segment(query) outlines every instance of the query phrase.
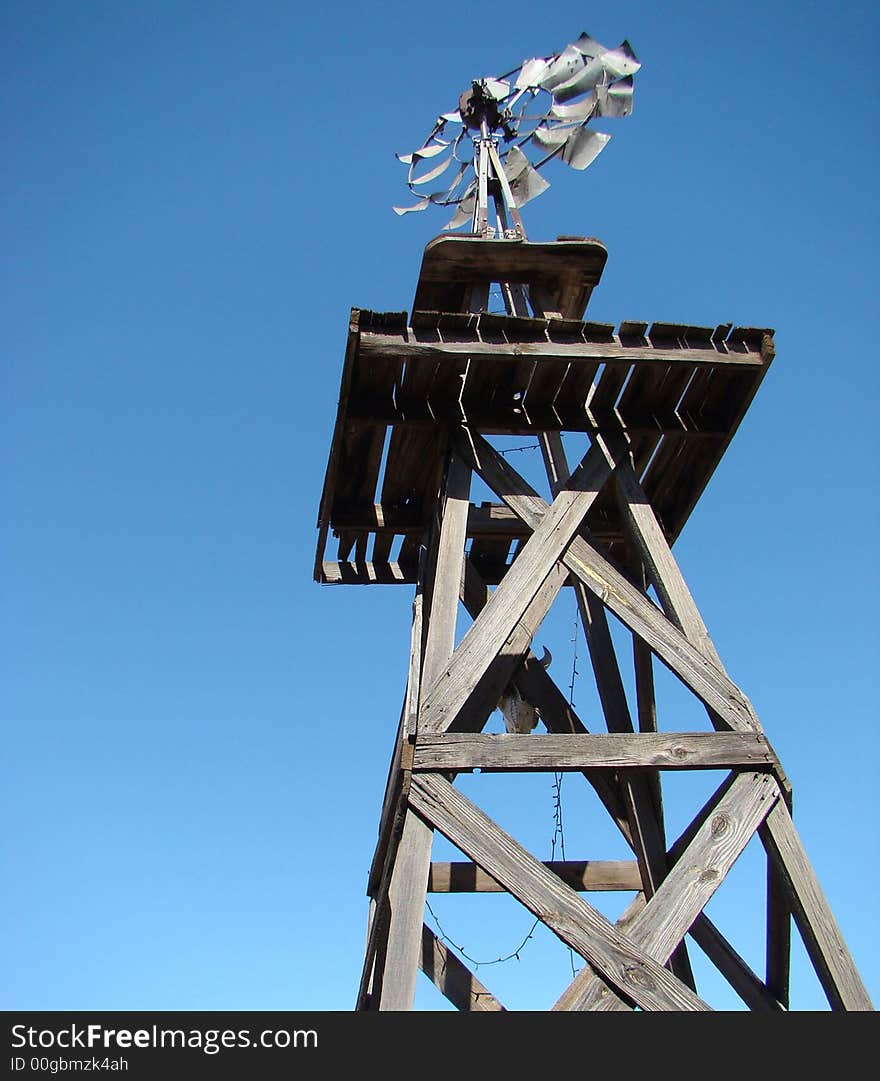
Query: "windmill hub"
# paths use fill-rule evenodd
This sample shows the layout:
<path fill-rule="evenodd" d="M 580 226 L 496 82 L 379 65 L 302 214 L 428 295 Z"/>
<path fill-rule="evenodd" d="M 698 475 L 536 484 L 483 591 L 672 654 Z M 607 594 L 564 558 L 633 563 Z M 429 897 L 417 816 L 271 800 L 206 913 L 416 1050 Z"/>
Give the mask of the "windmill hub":
<path fill-rule="evenodd" d="M 506 142 L 515 138 L 516 132 L 511 125 L 512 115 L 509 109 L 500 107 L 499 98 L 492 92 L 494 87 L 503 87 L 506 93 L 508 89 L 507 84 L 482 79 L 473 81 L 471 89 L 462 93 L 459 99 L 459 112 L 464 127 L 484 134 L 502 132 Z"/>

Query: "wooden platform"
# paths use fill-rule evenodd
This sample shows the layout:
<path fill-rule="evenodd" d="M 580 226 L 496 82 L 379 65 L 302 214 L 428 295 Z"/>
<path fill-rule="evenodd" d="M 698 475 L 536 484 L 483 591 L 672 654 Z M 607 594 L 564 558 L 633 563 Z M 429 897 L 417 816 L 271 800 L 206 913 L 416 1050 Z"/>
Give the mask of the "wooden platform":
<path fill-rule="evenodd" d="M 457 237 L 440 237 L 426 247 L 412 315 L 352 309 L 335 427 L 319 513 L 315 580 L 328 583 L 414 583 L 419 544 L 434 508 L 445 447 L 442 435 L 450 423 L 467 424 L 485 435 L 533 436 L 540 431 L 594 432 L 622 426 L 634 443 L 637 473 L 670 544 L 677 538 L 741 421 L 774 355 L 772 329 L 626 322 L 617 326 L 582 321 L 583 310 L 605 264 L 605 248 L 593 239 L 563 239 L 548 245 Z M 468 524 L 471 557 L 488 584 L 501 581 L 517 542 L 528 534 L 519 519 L 500 503 L 471 506 Z M 537 318 L 461 311 L 473 281 L 524 281 L 542 300 L 542 310 L 560 312 Z M 617 556 L 623 542 L 617 507 L 609 497 L 592 508 L 585 524 Z M 328 553 L 330 533 L 339 541 Z"/>

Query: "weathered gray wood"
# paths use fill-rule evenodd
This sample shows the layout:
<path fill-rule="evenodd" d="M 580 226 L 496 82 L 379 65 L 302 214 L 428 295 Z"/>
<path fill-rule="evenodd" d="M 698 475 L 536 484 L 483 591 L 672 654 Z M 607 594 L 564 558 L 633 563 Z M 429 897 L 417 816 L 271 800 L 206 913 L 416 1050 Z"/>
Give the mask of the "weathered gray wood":
<path fill-rule="evenodd" d="M 407 810 L 391 871 L 388 895 L 389 918 L 379 1008 L 384 1011 L 410 1010 L 413 1005 L 420 953 L 426 891 L 433 832 L 419 817 Z M 430 613 L 425 642 L 421 684 L 437 678 L 453 650 L 469 499 L 471 470 L 458 455 L 451 453 L 447 467 L 433 574 L 433 583 L 430 593 Z"/>
<path fill-rule="evenodd" d="M 476 977 L 453 952 L 448 949 L 427 926 L 423 924 L 420 967 L 447 999 L 461 1011 L 504 1012 L 504 1008 L 497 999 Z"/>
<path fill-rule="evenodd" d="M 757 976 L 704 913 L 700 913 L 690 929 L 689 934 L 749 1008 L 754 1011 L 783 1011 L 786 1007 Z"/>
<path fill-rule="evenodd" d="M 399 333 L 384 333 L 377 328 L 361 329 L 359 336 L 359 359 L 368 363 L 374 360 L 404 360 L 408 364 L 456 362 L 464 358 L 503 360 L 531 359 L 569 362 L 573 364 L 602 363 L 612 365 L 639 363 L 670 365 L 674 367 L 713 367 L 760 370 L 765 362 L 757 352 L 721 352 L 713 349 L 665 348 L 661 345 L 625 346 L 614 341 L 606 342 L 515 341 L 483 341 L 474 336 L 464 341 L 437 341 L 419 340 L 419 332 L 410 327 Z"/>
<path fill-rule="evenodd" d="M 459 600 L 459 591 L 467 532 L 471 469 L 459 455 L 453 452 L 449 462 L 446 487 L 440 510 L 441 520 L 433 588 L 430 595 L 429 630 L 426 641 L 424 661 L 421 679 L 423 687 L 430 687 L 444 668 L 454 649 L 456 624 Z M 422 707 L 420 703 L 420 725 Z"/>
<path fill-rule="evenodd" d="M 761 840 L 780 875 L 794 919 L 832 1010 L 873 1011 L 873 1006 L 798 835 L 784 800 L 778 802 L 761 829 Z"/>
<path fill-rule="evenodd" d="M 659 1010 L 675 1009 L 706 1010 L 707 1005 L 670 973 L 633 944 L 630 935 L 624 935 L 602 915 L 583 900 L 443 778 L 436 775 L 414 775 L 410 795 L 412 807 L 500 883 L 568 945 L 574 949 L 616 989 L 644 1009 Z"/>
<path fill-rule="evenodd" d="M 641 878 L 636 861 L 589 860 L 585 861 L 544 861 L 544 865 L 577 892 L 607 891 L 641 891 Z M 445 893 L 506 892 L 500 884 L 474 862 L 433 862 L 430 869 L 427 892 Z"/>
<path fill-rule="evenodd" d="M 557 733 L 587 733 L 586 727 L 547 671 L 527 647 L 530 639 L 523 628 L 521 642 L 512 639 L 511 652 L 519 652 L 522 645 L 525 649 L 524 661 L 514 672 L 513 681 L 522 697 L 539 710 L 542 721 L 548 730 Z M 584 773 L 585 778 L 592 786 L 627 841 L 631 843 L 631 834 L 617 779 L 601 773 Z M 465 572 L 462 584 L 462 600 L 473 619 L 477 617 L 492 595 L 469 559 L 465 562 Z"/>
<path fill-rule="evenodd" d="M 693 645 L 723 671 L 723 665 L 652 508 L 628 461 L 623 462 L 614 478 L 622 520 L 643 561 L 649 578 L 657 593 L 664 611 Z"/>
<path fill-rule="evenodd" d="M 562 557 L 563 563 L 632 631 L 644 639 L 658 657 L 707 705 L 714 709 L 729 729 L 755 731 L 756 725 L 750 704 L 738 687 L 687 640 L 680 630 L 623 576 L 618 570 L 581 536 L 573 539 Z M 487 442 L 474 433 L 470 433 L 476 452 L 472 460 L 481 477 L 531 528 L 537 528 L 546 513 L 547 504 L 505 461 Z M 456 441 L 463 453 L 467 453 L 467 441 Z"/>
<path fill-rule="evenodd" d="M 771 994 L 787 1009 L 789 1005 L 790 978 L 791 936 L 792 919 L 786 889 L 773 860 L 768 858 L 767 862 L 766 973 L 766 985 Z"/>
<path fill-rule="evenodd" d="M 388 905 L 390 913 L 379 1009 L 383 1011 L 412 1010 L 421 944 L 421 929 L 423 921 L 428 871 L 433 834 L 431 829 L 419 816 L 408 810 L 393 866 L 388 893 Z M 415 934 L 412 926 L 418 920 Z"/>
<path fill-rule="evenodd" d="M 423 619 L 424 598 L 423 593 L 423 566 L 412 606 L 412 617 L 410 658 L 404 709 L 406 738 L 410 741 L 415 740 L 416 733 L 421 681 L 422 657 L 422 643 L 424 634 Z"/>
<path fill-rule="evenodd" d="M 780 799 L 780 789 L 772 775 L 744 773 L 737 777 L 707 822 L 698 832 L 682 857 L 672 868 L 655 894 L 628 928 L 627 937 L 632 943 L 659 962 L 665 962 L 682 939 L 774 804 Z M 617 996 L 609 993 L 606 985 L 587 969 L 583 969 L 562 996 L 563 1008 L 583 1010 L 621 1009 L 626 1007 Z"/>
<path fill-rule="evenodd" d="M 637 636 L 633 634 L 632 641 L 638 727 L 641 732 L 657 732 L 657 717 L 653 670 L 653 654 L 645 642 Z M 652 771 L 646 775 L 645 781 L 660 828 L 664 831 L 664 820 L 660 774 L 656 771 Z M 644 593 L 647 585 L 642 561 L 629 551 L 630 567 L 635 582 Z"/>
<path fill-rule="evenodd" d="M 619 775 L 619 786 L 629 828 L 628 835 L 640 868 L 645 895 L 651 897 L 666 873 L 666 845 L 659 800 L 655 795 L 659 788 L 654 778 L 644 773 L 636 774 L 626 771 Z M 622 680 L 604 609 L 598 599 L 578 581 L 574 586 L 580 618 L 586 637 L 606 724 L 611 732 L 632 732 L 633 728 Z M 538 438 L 552 492 L 556 492 L 568 477 L 568 464 L 561 436 L 557 433 L 544 433 Z M 695 986 L 685 946 L 681 945 L 673 957 L 672 969 L 690 988 Z M 611 447 L 604 439 L 594 441 L 607 457 L 615 459 L 615 453 L 622 456 L 627 443 L 619 438 Z M 626 466 L 625 455 L 619 465 Z"/>
<path fill-rule="evenodd" d="M 440 732 L 451 727 L 534 599 L 540 588 L 555 569 L 558 558 L 571 540 L 611 473 L 612 465 L 598 448 L 592 447 L 572 480 L 572 486 L 559 494 L 538 525 L 480 615 L 461 640 L 449 664 L 432 680 L 424 679 L 425 692 L 420 708 L 420 730 Z M 558 578 L 560 588 L 567 574 Z"/>
<path fill-rule="evenodd" d="M 681 770 L 746 768 L 751 770 L 772 764 L 774 759 L 765 738 L 757 733 L 676 732 L 672 733 L 613 733 L 592 735 L 433 733 L 421 734 L 415 745 L 413 767 L 414 771 L 470 771 L 478 769 L 484 772 L 528 771 L 561 772 L 594 769 L 648 769 Z"/>

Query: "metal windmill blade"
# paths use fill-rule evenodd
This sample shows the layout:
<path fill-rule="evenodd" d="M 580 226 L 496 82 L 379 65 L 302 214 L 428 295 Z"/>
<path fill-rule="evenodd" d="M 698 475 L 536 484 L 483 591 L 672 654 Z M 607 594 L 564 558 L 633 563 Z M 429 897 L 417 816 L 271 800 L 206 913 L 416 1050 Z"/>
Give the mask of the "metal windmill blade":
<path fill-rule="evenodd" d="M 610 50 L 584 33 L 556 55 L 529 59 L 500 78 L 486 77 L 472 81 L 471 88 L 460 95 L 457 109 L 440 115 L 420 148 L 397 158 L 408 166 L 407 185 L 418 201 L 411 205 L 392 208 L 399 215 L 425 210 L 431 205 L 456 208 L 445 229 L 454 230 L 471 222 L 472 231 L 483 236 L 525 237 L 519 209 L 550 186 L 539 170 L 556 157 L 576 170 L 586 169 L 612 137 L 586 127 L 593 118 L 618 118 L 630 115 L 633 105 L 633 76 L 641 66 L 627 40 Z M 495 226 L 489 222 L 489 196 L 495 209 Z"/>

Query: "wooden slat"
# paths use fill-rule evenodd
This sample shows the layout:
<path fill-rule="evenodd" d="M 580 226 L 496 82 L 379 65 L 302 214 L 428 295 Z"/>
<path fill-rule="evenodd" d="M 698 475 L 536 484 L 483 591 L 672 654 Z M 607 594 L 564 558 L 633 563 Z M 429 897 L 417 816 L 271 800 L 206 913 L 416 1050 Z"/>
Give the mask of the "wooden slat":
<path fill-rule="evenodd" d="M 765 738 L 757 733 L 668 732 L 583 735 L 495 734 L 454 733 L 420 734 L 415 746 L 413 768 L 417 771 L 470 771 L 477 769 L 483 772 L 566 772 L 593 769 L 641 769 L 656 768 L 666 770 L 721 769 L 754 769 L 772 765 L 774 758 Z"/>
<path fill-rule="evenodd" d="M 587 861 L 544 861 L 544 865 L 570 887 L 578 892 L 605 891 L 640 891 L 641 879 L 636 861 L 591 860 Z M 428 892 L 445 893 L 505 892 L 504 887 L 477 865 L 471 862 L 433 862 L 431 866 L 428 883 Z"/>
<path fill-rule="evenodd" d="M 837 1010 L 872 1011 L 873 1006 L 795 828 L 785 801 L 780 801 L 768 816 L 761 833 L 761 839 L 780 876 L 795 921 L 831 1007 Z"/>
<path fill-rule="evenodd" d="M 660 963 L 665 962 L 687 932 L 780 795 L 778 786 L 770 775 L 744 773 L 737 777 L 708 820 L 697 833 L 684 854 L 673 867 L 658 890 L 627 930 L 627 938 Z M 555 1005 L 553 1009 L 620 1009 L 623 1005 L 594 974 L 585 967 L 575 978 Z"/>
<path fill-rule="evenodd" d="M 420 967 L 447 999 L 461 1011 L 504 1012 L 504 1008 L 497 999 L 476 977 L 453 952 L 440 941 L 429 927 L 423 925 Z"/>
<path fill-rule="evenodd" d="M 413 776 L 410 800 L 414 809 L 499 882 L 567 944 L 577 951 L 616 989 L 643 1008 L 651 1010 L 707 1010 L 707 1005 L 669 972 L 633 944 L 630 935 L 625 935 L 567 886 L 444 779 L 436 775 Z"/>
<path fill-rule="evenodd" d="M 406 381 L 411 369 L 421 365 L 456 364 L 467 358 L 478 362 L 485 357 L 494 362 L 505 360 L 518 361 L 525 357 L 535 360 L 593 364 L 602 363 L 611 366 L 639 363 L 693 367 L 732 367 L 761 370 L 763 361 L 757 352 L 725 353 L 712 348 L 672 350 L 657 346 L 626 346 L 615 340 L 608 342 L 585 341 L 576 343 L 545 341 L 485 342 L 476 337 L 466 341 L 426 341 L 422 332 L 412 327 L 401 333 L 360 332 L 359 355 L 364 361 L 401 359 L 407 362 L 403 393 L 407 396 Z"/>

